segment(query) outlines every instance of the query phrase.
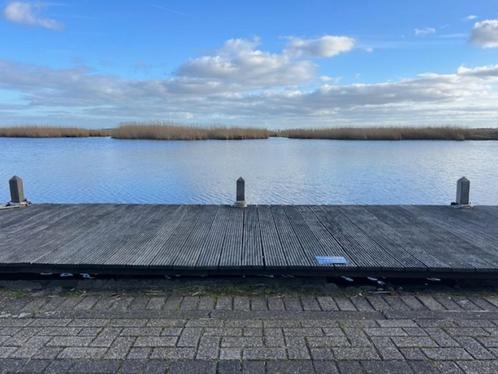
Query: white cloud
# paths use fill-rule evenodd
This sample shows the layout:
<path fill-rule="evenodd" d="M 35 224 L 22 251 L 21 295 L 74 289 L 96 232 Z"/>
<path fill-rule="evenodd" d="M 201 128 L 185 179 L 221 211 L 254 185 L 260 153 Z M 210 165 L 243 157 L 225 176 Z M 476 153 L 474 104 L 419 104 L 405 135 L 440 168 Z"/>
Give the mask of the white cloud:
<path fill-rule="evenodd" d="M 432 27 L 426 27 L 424 28 L 415 28 L 414 30 L 414 34 L 417 36 L 425 36 L 436 33 L 436 29 Z"/>
<path fill-rule="evenodd" d="M 12 22 L 54 30 L 59 30 L 64 26 L 59 22 L 53 19 L 43 17 L 38 14 L 44 6 L 38 3 L 33 3 L 14 1 L 7 4 L 4 10 L 4 15 L 6 19 Z"/>
<path fill-rule="evenodd" d="M 484 48 L 498 48 L 498 19 L 493 19 L 491 20 L 485 20 L 475 23 L 471 35 L 471 41 L 475 44 Z"/>
<path fill-rule="evenodd" d="M 340 36 L 326 35 L 319 38 L 313 39 L 304 39 L 292 37 L 286 50 L 289 53 L 297 55 L 316 57 L 331 57 L 352 50 L 355 44 L 355 40 L 353 38 L 346 36 Z"/>
<path fill-rule="evenodd" d="M 298 84 L 310 80 L 314 74 L 314 65 L 308 61 L 296 60 L 284 53 L 271 53 L 258 50 L 259 39 L 248 40 L 244 39 L 231 39 L 225 42 L 224 46 L 213 54 L 192 59 L 180 66 L 176 75 L 186 81 L 198 79 L 208 80 L 219 85 L 226 85 L 250 88 L 271 86 L 276 85 L 280 86 Z"/>
<path fill-rule="evenodd" d="M 477 19 L 478 17 L 479 16 L 475 15 L 472 14 L 467 16 L 463 19 L 467 21 L 472 21 Z"/>
<path fill-rule="evenodd" d="M 0 116 L 3 122 L 69 123 L 79 125 L 109 126 L 122 121 L 156 119 L 186 120 L 198 123 L 222 123 L 238 125 L 257 125 L 263 123 L 286 127 L 299 126 L 325 126 L 335 123 L 420 125 L 425 124 L 463 124 L 494 125 L 498 117 L 498 92 L 496 88 L 498 81 L 498 65 L 471 67 L 461 66 L 457 71 L 447 74 L 424 74 L 400 80 L 374 83 L 342 84 L 337 77 L 314 75 L 314 68 L 308 69 L 310 62 L 283 52 L 274 54 L 258 49 L 258 41 L 232 39 L 215 53 L 188 61 L 170 78 L 133 80 L 99 73 L 85 67 L 60 69 L 0 60 L 0 89 L 16 99 L 0 106 Z M 305 73 L 292 73 L 301 70 L 303 65 Z"/>

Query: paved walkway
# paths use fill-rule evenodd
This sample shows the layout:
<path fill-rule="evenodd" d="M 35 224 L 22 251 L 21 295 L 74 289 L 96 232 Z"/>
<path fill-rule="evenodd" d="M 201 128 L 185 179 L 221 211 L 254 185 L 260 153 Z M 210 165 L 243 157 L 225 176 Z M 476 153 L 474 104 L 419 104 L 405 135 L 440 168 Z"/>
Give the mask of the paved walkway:
<path fill-rule="evenodd" d="M 161 281 L 153 287 L 129 280 L 130 288 L 123 289 L 123 283 L 91 281 L 84 282 L 62 281 L 45 284 L 34 282 L 0 282 L 0 372 L 89 373 L 359 373 L 498 373 L 498 291 L 445 288 L 427 291 L 379 289 L 375 287 L 337 288 L 334 284 L 280 282 L 277 286 L 268 286 L 273 281 L 254 281 L 249 287 L 232 285 L 242 280 L 211 282 L 207 287 L 201 282 Z"/>

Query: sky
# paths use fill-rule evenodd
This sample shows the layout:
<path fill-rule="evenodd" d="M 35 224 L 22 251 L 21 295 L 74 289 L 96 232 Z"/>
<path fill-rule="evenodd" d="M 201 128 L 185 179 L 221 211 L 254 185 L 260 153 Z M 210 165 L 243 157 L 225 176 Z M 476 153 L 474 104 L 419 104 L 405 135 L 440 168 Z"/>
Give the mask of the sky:
<path fill-rule="evenodd" d="M 249 126 L 274 128 L 362 126 L 498 126 L 498 2 L 494 0 L 422 0 L 412 1 L 386 0 L 220 1 L 119 0 L 96 1 L 59 0 L 47 1 L 0 1 L 0 125 L 34 124 L 91 127 L 110 127 L 129 121 L 169 121 L 199 125 Z"/>

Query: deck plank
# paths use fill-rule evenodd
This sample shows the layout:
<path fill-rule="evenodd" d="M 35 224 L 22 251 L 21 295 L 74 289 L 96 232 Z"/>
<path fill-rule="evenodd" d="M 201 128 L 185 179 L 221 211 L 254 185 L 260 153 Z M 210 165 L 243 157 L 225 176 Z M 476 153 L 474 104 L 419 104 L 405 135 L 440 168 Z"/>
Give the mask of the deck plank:
<path fill-rule="evenodd" d="M 219 268 L 223 267 L 232 268 L 239 268 L 242 263 L 243 235 L 244 210 L 232 207 L 226 211 L 228 215 L 229 219 L 226 235 L 223 243 L 222 250 L 218 266 Z"/>
<path fill-rule="evenodd" d="M 289 264 L 284 254 L 284 253 L 271 211 L 270 206 L 258 206 L 258 217 L 260 228 L 260 233 L 262 242 L 264 261 L 266 267 L 284 267 Z"/>
<path fill-rule="evenodd" d="M 259 220 L 257 207 L 253 206 L 248 206 L 244 211 L 243 243 L 242 252 L 242 260 L 241 265 L 245 267 L 251 267 L 264 268 L 264 259 L 263 254 Z"/>
<path fill-rule="evenodd" d="M 302 247 L 300 242 L 293 229 L 285 212 L 284 207 L 280 206 L 272 206 L 271 210 L 283 250 L 283 255 L 287 260 L 290 267 L 310 267 L 317 266 L 316 262 L 306 256 L 306 253 Z"/>

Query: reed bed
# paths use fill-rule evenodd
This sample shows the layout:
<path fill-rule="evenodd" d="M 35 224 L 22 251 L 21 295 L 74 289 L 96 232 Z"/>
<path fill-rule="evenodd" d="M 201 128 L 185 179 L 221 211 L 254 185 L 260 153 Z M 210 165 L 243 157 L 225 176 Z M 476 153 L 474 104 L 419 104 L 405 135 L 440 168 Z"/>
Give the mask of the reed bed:
<path fill-rule="evenodd" d="M 209 139 L 226 140 L 259 139 L 267 139 L 270 135 L 270 131 L 266 129 L 252 128 L 226 127 L 212 127 L 206 128 L 191 126 L 187 126 L 168 123 L 131 123 L 124 124 L 112 130 L 112 137 L 118 139 L 141 139 L 164 140 L 205 140 Z"/>
<path fill-rule="evenodd" d="M 360 128 L 344 127 L 342 128 L 306 129 L 294 129 L 282 130 L 277 133 L 277 136 L 290 138 L 309 139 L 325 139 L 348 140 L 498 140 L 498 129 L 494 128 L 467 128 L 445 127 L 386 127 Z"/>
<path fill-rule="evenodd" d="M 38 126 L 16 126 L 12 127 L 0 127 L 0 137 L 18 137 L 41 138 L 75 137 L 99 137 L 110 136 L 110 130 L 100 129 L 88 129 L 73 127 L 60 127 Z"/>

